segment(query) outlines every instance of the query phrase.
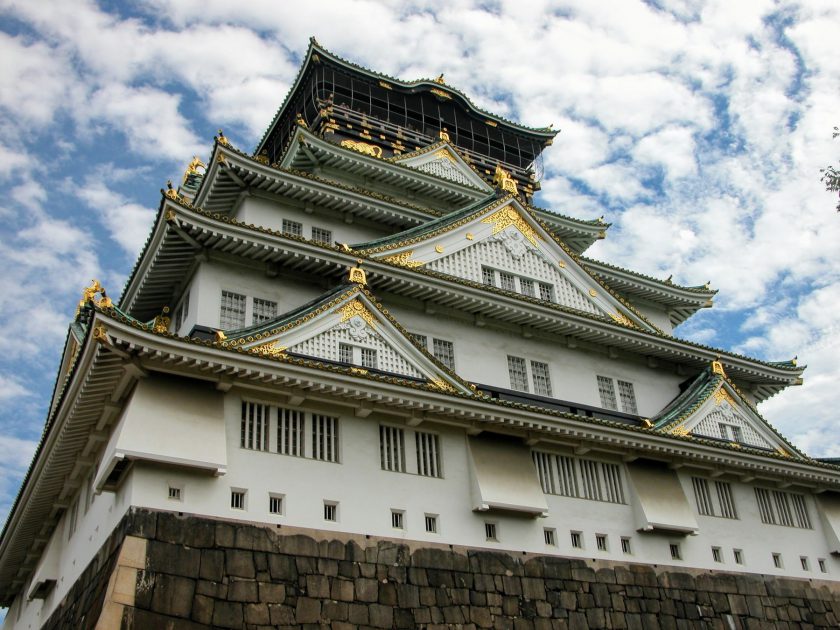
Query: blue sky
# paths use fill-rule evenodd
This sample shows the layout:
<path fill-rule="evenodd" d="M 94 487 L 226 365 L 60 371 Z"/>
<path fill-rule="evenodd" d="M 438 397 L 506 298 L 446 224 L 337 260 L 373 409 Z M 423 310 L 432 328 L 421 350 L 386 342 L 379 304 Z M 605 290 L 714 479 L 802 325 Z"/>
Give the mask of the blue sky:
<path fill-rule="evenodd" d="M 582 218 L 604 217 L 614 225 L 588 255 L 684 284 L 710 283 L 720 290 L 715 307 L 677 328 L 677 335 L 770 360 L 798 359 L 809 365 L 804 384 L 761 405 L 762 414 L 812 456 L 839 455 L 840 352 L 840 216 L 834 210 L 836 199 L 819 184 L 819 168 L 840 161 L 840 142 L 831 140 L 832 127 L 840 123 L 840 71 L 834 44 L 840 25 L 838 2 L 626 2 L 450 1 L 446 3 L 348 0 L 299 4 L 285 11 L 274 1 L 183 0 L 172 6 L 163 0 L 120 3 L 0 0 L 0 231 L 0 326 L 0 519 L 5 519 L 42 429 L 63 341 L 82 288 L 96 277 L 116 297 L 146 237 L 166 179 L 178 180 L 192 155 L 207 156 L 218 127 L 240 148 L 252 150 L 288 90 L 311 35 L 334 53 L 405 80 L 440 75 L 488 110 L 536 127 L 552 123 L 562 131 L 544 155 L 545 176 L 537 205 Z"/>

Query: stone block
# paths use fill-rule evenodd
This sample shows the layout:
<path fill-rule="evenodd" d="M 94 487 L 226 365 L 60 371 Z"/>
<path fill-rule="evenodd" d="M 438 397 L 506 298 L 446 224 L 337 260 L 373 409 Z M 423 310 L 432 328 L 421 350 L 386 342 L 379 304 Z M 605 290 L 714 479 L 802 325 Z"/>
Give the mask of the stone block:
<path fill-rule="evenodd" d="M 215 543 L 215 523 L 209 520 L 195 517 L 180 517 L 175 513 L 163 512 L 158 515 L 156 539 L 160 541 L 176 544 L 180 544 L 196 548 L 206 548 L 213 547 Z"/>
<path fill-rule="evenodd" d="M 319 575 L 323 575 L 329 577 L 334 577 L 338 575 L 339 561 L 327 558 L 319 558 L 317 561 L 317 571 Z M 343 544 L 341 547 L 343 551 Z"/>
<path fill-rule="evenodd" d="M 266 528 L 249 525 L 240 525 L 236 527 L 234 539 L 234 547 L 241 549 L 255 551 L 276 551 L 276 546 L 275 541 L 269 536 L 269 532 Z"/>
<path fill-rule="evenodd" d="M 521 580 L 522 594 L 525 598 L 535 600 L 544 600 L 546 597 L 546 592 L 544 580 L 540 578 L 524 577 Z"/>
<path fill-rule="evenodd" d="M 393 624 L 393 608 L 389 606 L 385 606 L 377 604 L 372 604 L 369 608 L 369 625 L 379 628 L 391 628 Z"/>
<path fill-rule="evenodd" d="M 378 596 L 378 600 L 379 604 L 394 607 L 397 603 L 397 593 L 395 585 L 390 583 L 384 583 L 380 582 L 378 586 L 379 591 Z"/>
<path fill-rule="evenodd" d="M 309 536 L 299 535 L 290 535 L 288 536 L 279 536 L 276 541 L 276 551 L 298 557 L 319 557 L 319 546 L 317 542 Z"/>
<path fill-rule="evenodd" d="M 594 629 L 606 627 L 606 618 L 604 610 L 601 608 L 591 608 L 586 611 L 586 619 L 588 628 Z"/>
<path fill-rule="evenodd" d="M 241 628 L 244 621 L 243 606 L 240 602 L 216 601 L 214 607 L 212 625 L 224 628 Z"/>
<path fill-rule="evenodd" d="M 588 567 L 580 567 L 572 569 L 572 579 L 579 582 L 594 582 L 596 579 L 595 572 L 592 568 Z"/>
<path fill-rule="evenodd" d="M 271 625 L 278 626 L 292 626 L 295 622 L 294 609 L 290 606 L 275 604 L 269 604 L 268 606 L 270 621 Z"/>
<path fill-rule="evenodd" d="M 348 617 L 348 604 L 345 602 L 327 601 L 322 604 L 322 616 L 323 620 L 330 620 L 347 621 Z"/>
<path fill-rule="evenodd" d="M 136 580 L 136 584 L 134 592 L 134 606 L 143 609 L 150 609 L 153 593 L 156 573 L 146 570 L 137 572 Z"/>
<path fill-rule="evenodd" d="M 330 597 L 330 589 L 329 578 L 323 575 L 306 575 L 306 592 L 309 597 L 318 598 L 326 598 Z"/>
<path fill-rule="evenodd" d="M 569 630 L 588 630 L 589 627 L 587 621 L 586 615 L 582 613 L 578 612 L 569 612 L 568 624 Z"/>
<path fill-rule="evenodd" d="M 253 579 L 256 575 L 253 558 L 253 553 L 250 551 L 231 549 L 225 549 L 225 563 L 226 575 Z"/>
<path fill-rule="evenodd" d="M 272 580 L 278 580 L 286 582 L 296 582 L 298 578 L 298 573 L 296 564 L 294 558 L 288 555 L 273 553 L 267 555 L 268 567 Z"/>
<path fill-rule="evenodd" d="M 311 557 L 295 557 L 295 562 L 298 573 L 304 575 L 317 573 L 317 558 Z"/>
<path fill-rule="evenodd" d="M 221 581 L 224 575 L 225 563 L 224 551 L 215 549 L 202 549 L 200 555 L 200 563 L 199 578 L 214 581 Z"/>
<path fill-rule="evenodd" d="M 123 627 L 144 628 L 159 628 L 167 630 L 199 630 L 205 626 L 186 619 L 173 618 L 165 615 L 149 611 L 126 608 L 123 619 Z M 132 621 L 127 621 L 128 617 Z"/>
<path fill-rule="evenodd" d="M 154 591 L 151 604 L 151 610 L 166 615 L 189 619 L 192 607 L 192 602 L 195 591 L 195 584 L 194 580 L 173 575 L 157 574 L 155 581 Z"/>
<path fill-rule="evenodd" d="M 295 613 L 296 623 L 300 624 L 311 623 L 316 623 L 320 620 L 321 614 L 321 602 L 315 599 L 307 597 L 298 597 Z"/>
<path fill-rule="evenodd" d="M 743 595 L 733 594 L 729 594 L 728 597 L 729 607 L 732 613 L 736 615 L 746 615 L 750 613 L 747 605 L 746 599 Z"/>
<path fill-rule="evenodd" d="M 318 547 L 318 554 L 319 558 L 337 561 L 345 560 L 346 556 L 346 547 L 344 543 L 336 540 L 330 540 L 328 541 L 320 541 Z"/>
<path fill-rule="evenodd" d="M 224 523 L 217 523 L 215 526 L 215 546 L 223 548 L 231 548 L 234 546 L 235 534 L 235 527 L 232 525 Z"/>
<path fill-rule="evenodd" d="M 244 606 L 244 615 L 245 623 L 256 625 L 266 625 L 270 624 L 270 617 L 268 605 L 264 603 L 249 603 Z"/>
<path fill-rule="evenodd" d="M 469 620 L 480 628 L 491 628 L 493 625 L 493 618 L 489 611 L 486 607 L 476 606 L 468 608 L 469 614 Z"/>
<path fill-rule="evenodd" d="M 378 598 L 378 584 L 376 580 L 368 578 L 357 578 L 354 582 L 354 584 L 356 599 L 361 602 L 376 602 Z"/>
<path fill-rule="evenodd" d="M 369 621 L 369 610 L 367 605 L 353 603 L 348 605 L 348 621 L 353 624 L 360 625 L 368 625 Z"/>
<path fill-rule="evenodd" d="M 285 600 L 286 592 L 286 588 L 284 584 L 269 582 L 258 582 L 258 601 L 266 603 L 283 603 Z"/>
<path fill-rule="evenodd" d="M 227 596 L 227 583 L 215 582 L 198 579 L 196 586 L 196 593 L 209 597 L 217 599 L 225 599 Z"/>
<path fill-rule="evenodd" d="M 214 601 L 212 598 L 202 595 L 196 594 L 192 602 L 191 618 L 198 623 L 209 625 L 212 623 L 214 605 Z"/>
<path fill-rule="evenodd" d="M 178 545 L 156 541 L 149 541 L 147 549 L 147 568 L 158 573 L 163 573 L 191 578 L 197 578 L 199 574 L 200 560 L 200 550 Z"/>
<path fill-rule="evenodd" d="M 228 586 L 228 598 L 230 601 L 247 602 L 255 602 L 259 601 L 258 590 L 258 586 L 256 582 L 243 580 L 232 580 Z"/>

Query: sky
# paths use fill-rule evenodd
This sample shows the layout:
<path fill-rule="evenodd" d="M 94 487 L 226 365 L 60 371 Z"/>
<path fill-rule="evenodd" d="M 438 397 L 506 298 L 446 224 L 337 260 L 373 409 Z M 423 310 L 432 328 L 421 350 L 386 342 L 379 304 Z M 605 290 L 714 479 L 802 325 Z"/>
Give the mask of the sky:
<path fill-rule="evenodd" d="M 836 0 L 795 2 L 662 0 L 658 1 L 397 1 L 345 0 L 298 3 L 215 0 L 142 0 L 131 2 L 0 0 L 0 328 L 0 521 L 4 521 L 42 431 L 68 325 L 84 287 L 96 277 L 116 299 L 148 233 L 167 178 L 178 182 L 193 154 L 207 159 L 218 128 L 238 147 L 252 152 L 287 92 L 312 36 L 335 54 L 405 80 L 439 76 L 487 110 L 531 126 L 553 125 L 562 131 L 544 154 L 542 186 L 536 205 L 588 220 L 603 215 L 613 226 L 587 255 L 686 285 L 710 284 L 720 290 L 714 304 L 676 329 L 675 335 L 766 360 L 798 359 L 807 366 L 805 381 L 760 405 L 761 414 L 811 456 L 840 456 L 840 215 L 835 210 L 837 198 L 820 184 L 820 168 L 840 162 L 840 139 L 832 139 L 833 126 L 840 125 L 840 66 L 835 59 L 840 7 Z"/>

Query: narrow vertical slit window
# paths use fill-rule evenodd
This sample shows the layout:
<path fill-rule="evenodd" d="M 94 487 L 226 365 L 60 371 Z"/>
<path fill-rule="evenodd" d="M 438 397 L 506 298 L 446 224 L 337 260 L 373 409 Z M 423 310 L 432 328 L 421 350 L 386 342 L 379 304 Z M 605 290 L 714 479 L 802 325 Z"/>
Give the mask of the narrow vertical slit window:
<path fill-rule="evenodd" d="M 284 499 L 283 495 L 273 494 L 269 494 L 269 513 L 277 515 L 283 515 L 283 507 Z"/>
<path fill-rule="evenodd" d="M 578 531 L 571 531 L 570 533 L 571 547 L 580 549 L 583 548 L 582 541 L 582 532 Z"/>
<path fill-rule="evenodd" d="M 231 494 L 230 505 L 231 509 L 242 510 L 246 510 L 246 491 L 244 490 L 232 489 Z"/>
<path fill-rule="evenodd" d="M 439 436 L 436 434 L 417 431 L 415 434 L 415 440 L 417 463 L 417 472 L 419 475 L 432 477 L 441 477 L 440 453 Z"/>
<path fill-rule="evenodd" d="M 404 529 L 404 512 L 400 510 L 391 510 L 391 527 L 395 529 Z"/>
<path fill-rule="evenodd" d="M 425 516 L 425 531 L 428 533 L 438 533 L 438 519 L 437 515 L 427 514 Z"/>
<path fill-rule="evenodd" d="M 675 560 L 682 560 L 680 545 L 677 543 L 669 543 L 669 547 L 671 558 Z"/>
<path fill-rule="evenodd" d="M 321 461 L 334 462 L 338 462 L 339 434 L 339 427 L 338 418 L 329 416 L 312 414 L 312 457 Z"/>
<path fill-rule="evenodd" d="M 744 560 L 743 551 L 740 549 L 733 549 L 733 555 L 735 563 L 740 565 L 744 564 Z"/>
<path fill-rule="evenodd" d="M 497 527 L 496 523 L 492 522 L 484 522 L 485 530 L 485 536 L 487 541 L 498 542 L 497 533 Z"/>
<path fill-rule="evenodd" d="M 546 545 L 551 546 L 556 546 L 556 530 L 552 528 L 544 528 L 544 541 Z"/>
<path fill-rule="evenodd" d="M 380 457 L 382 470 L 397 472 L 405 472 L 405 461 L 404 430 L 400 428 L 384 425 L 380 425 Z"/>
<path fill-rule="evenodd" d="M 608 543 L 607 536 L 603 534 L 596 534 L 596 546 L 597 550 L 605 552 L 608 551 Z"/>
<path fill-rule="evenodd" d="M 783 568 L 782 554 L 778 553 L 772 553 L 772 559 L 774 567 L 779 569 Z"/>
<path fill-rule="evenodd" d="M 621 537 L 621 548 L 623 553 L 628 555 L 632 553 L 631 540 L 629 537 Z"/>
<path fill-rule="evenodd" d="M 324 521 L 336 522 L 338 519 L 338 503 L 329 501 L 324 501 L 323 507 Z"/>
<path fill-rule="evenodd" d="M 723 563 L 722 551 L 720 547 L 713 546 L 711 549 L 712 553 L 713 561 L 719 563 Z"/>
<path fill-rule="evenodd" d="M 278 407 L 277 412 L 278 416 L 277 429 L 277 452 L 285 455 L 304 456 L 304 431 L 305 425 L 303 412 Z"/>

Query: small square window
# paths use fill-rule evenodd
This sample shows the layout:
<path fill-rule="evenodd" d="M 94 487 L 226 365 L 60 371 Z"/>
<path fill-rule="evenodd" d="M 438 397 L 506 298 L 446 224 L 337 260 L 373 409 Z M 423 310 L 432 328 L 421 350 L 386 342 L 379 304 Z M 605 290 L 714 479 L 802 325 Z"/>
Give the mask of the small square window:
<path fill-rule="evenodd" d="M 809 571 L 809 561 L 807 557 L 801 555 L 800 560 L 802 570 L 807 571 Z"/>
<path fill-rule="evenodd" d="M 608 549 L 607 540 L 607 536 L 602 534 L 596 534 L 596 548 L 600 551 L 606 552 Z"/>
<path fill-rule="evenodd" d="M 671 558 L 675 560 L 678 560 L 682 559 L 680 545 L 677 543 L 670 543 L 669 546 Z"/>
<path fill-rule="evenodd" d="M 337 516 L 338 504 L 334 502 L 324 501 L 324 520 L 326 521 L 337 522 Z"/>
<path fill-rule="evenodd" d="M 733 549 L 733 554 L 735 563 L 740 565 L 744 564 L 743 550 L 739 549 Z"/>
<path fill-rule="evenodd" d="M 621 537 L 621 546 L 623 554 L 631 554 L 632 552 L 631 543 L 631 539 L 628 537 Z"/>
<path fill-rule="evenodd" d="M 497 527 L 496 523 L 490 522 L 485 522 L 485 532 L 486 540 L 491 541 L 498 542 L 497 533 Z"/>
<path fill-rule="evenodd" d="M 425 531 L 428 533 L 438 533 L 438 515 L 425 514 Z"/>
<path fill-rule="evenodd" d="M 282 221 L 282 230 L 283 234 L 288 235 L 302 237 L 302 225 L 300 222 L 284 219 Z"/>
<path fill-rule="evenodd" d="M 504 290 L 515 292 L 516 291 L 515 278 L 512 274 L 501 272 L 499 273 L 500 281 L 500 287 Z"/>
<path fill-rule="evenodd" d="M 175 486 L 168 486 L 168 497 L 170 500 L 181 501 L 182 499 L 182 488 Z"/>
<path fill-rule="evenodd" d="M 312 236 L 311 240 L 320 243 L 328 245 L 332 245 L 332 232 L 329 230 L 317 227 L 312 227 Z"/>
<path fill-rule="evenodd" d="M 232 489 L 231 492 L 231 498 L 230 505 L 231 509 L 244 510 L 246 509 L 246 490 Z"/>
<path fill-rule="evenodd" d="M 778 553 L 773 553 L 772 555 L 772 559 L 774 567 L 779 569 L 783 568 L 782 554 Z"/>
<path fill-rule="evenodd" d="M 279 494 L 269 494 L 269 513 L 277 515 L 283 515 L 283 510 L 284 496 Z"/>
<path fill-rule="evenodd" d="M 552 546 L 556 546 L 556 530 L 552 528 L 544 528 L 544 540 L 546 545 Z"/>
<path fill-rule="evenodd" d="M 824 573 L 828 572 L 827 568 L 826 561 L 825 559 L 818 559 L 818 564 L 820 572 Z"/>
<path fill-rule="evenodd" d="M 581 549 L 583 548 L 582 541 L 582 534 L 579 530 L 570 532 L 571 540 L 571 544 L 573 548 L 577 548 Z"/>
<path fill-rule="evenodd" d="M 712 547 L 712 552 L 713 560 L 718 563 L 722 563 L 723 561 L 722 552 L 720 547 Z"/>
<path fill-rule="evenodd" d="M 404 512 L 400 510 L 391 510 L 391 524 L 392 528 L 397 529 L 404 529 Z"/>

